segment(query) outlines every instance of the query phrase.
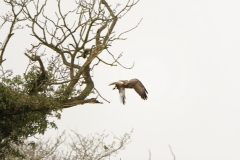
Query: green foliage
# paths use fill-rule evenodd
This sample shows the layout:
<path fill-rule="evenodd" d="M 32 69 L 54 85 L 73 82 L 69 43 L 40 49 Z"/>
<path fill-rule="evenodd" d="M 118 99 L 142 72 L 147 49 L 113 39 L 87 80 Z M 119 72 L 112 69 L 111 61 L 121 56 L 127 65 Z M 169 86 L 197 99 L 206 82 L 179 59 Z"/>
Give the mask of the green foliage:
<path fill-rule="evenodd" d="M 47 89 L 43 87 L 45 86 L 42 86 L 36 91 L 37 86 L 42 84 L 43 81 L 44 83 L 47 79 L 44 75 L 44 78 L 41 74 L 41 71 L 39 70 L 37 66 L 32 66 L 30 70 L 29 70 L 27 74 L 24 75 L 24 78 L 26 82 L 24 85 L 25 89 L 28 94 L 33 94 L 35 91 L 35 93 L 40 92 L 42 92 Z"/>
<path fill-rule="evenodd" d="M 37 134 L 44 134 L 44 133 L 48 127 L 52 127 L 56 128 L 55 123 L 47 121 L 47 117 L 51 115 L 60 118 L 60 114 L 57 110 L 54 111 L 47 109 L 50 106 L 58 105 L 58 102 L 52 98 L 41 95 L 36 96 L 32 96 L 28 95 L 25 91 L 24 84 L 20 76 L 16 76 L 11 79 L 2 79 L 5 83 L 0 83 L 0 143 L 0 159 L 7 152 L 12 154 L 17 155 L 18 151 L 14 149 L 9 145 L 10 143 L 21 144 L 25 138 Z M 37 110 L 39 105 L 39 108 L 41 104 L 41 107 L 46 106 L 46 109 Z"/>
<path fill-rule="evenodd" d="M 11 154 L 20 156 L 18 150 L 13 148 L 10 144 L 21 144 L 25 138 L 39 133 L 42 134 L 46 131 L 47 127 L 57 127 L 54 123 L 48 121 L 47 116 L 54 116 L 60 119 L 60 114 L 61 108 L 72 107 L 79 104 L 92 103 L 99 103 L 96 98 L 86 99 L 89 95 L 93 93 L 94 83 L 90 73 L 100 62 L 110 66 L 115 66 L 116 62 L 121 65 L 118 61 L 121 55 L 115 60 L 113 54 L 108 51 L 113 58 L 113 63 L 108 63 L 98 57 L 100 53 L 109 47 L 116 40 L 122 39 L 121 35 L 132 30 L 139 25 L 116 36 L 114 28 L 118 20 L 126 14 L 137 2 L 128 2 L 121 10 L 118 3 L 116 8 L 114 8 L 104 0 L 98 1 L 78 2 L 67 12 L 63 11 L 61 0 L 56 0 L 57 4 L 52 13 L 57 16 L 53 20 L 45 14 L 49 7 L 54 8 L 51 4 L 47 3 L 48 0 L 39 2 L 32 0 L 21 1 L 9 0 L 5 0 L 5 5 L 11 7 L 8 13 L 2 16 L 2 25 L 9 23 L 10 29 L 0 47 L 0 70 L 2 74 L 0 77 L 0 159 L 3 159 L 4 154 Z M 29 58 L 30 62 L 23 77 L 18 75 L 14 77 L 9 77 L 10 71 L 4 70 L 2 64 L 5 60 L 3 56 L 7 53 L 6 47 L 16 29 L 22 29 L 24 25 L 30 30 L 31 34 L 38 42 L 31 43 L 31 46 L 26 48 L 25 55 Z M 90 56 L 86 59 L 82 55 L 87 46 L 92 46 Z M 42 59 L 44 55 L 49 64 L 45 65 Z M 71 23 L 72 16 L 76 16 Z M 96 63 L 92 60 L 99 60 Z M 48 54 L 49 49 L 52 53 Z"/>

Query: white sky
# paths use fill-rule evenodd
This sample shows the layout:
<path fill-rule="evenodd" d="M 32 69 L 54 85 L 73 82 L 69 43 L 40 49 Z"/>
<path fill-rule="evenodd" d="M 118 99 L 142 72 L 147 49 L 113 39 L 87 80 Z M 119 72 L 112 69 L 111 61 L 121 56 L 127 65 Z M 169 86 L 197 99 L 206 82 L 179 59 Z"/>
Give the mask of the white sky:
<path fill-rule="evenodd" d="M 173 160 L 168 146 L 170 143 L 177 160 L 233 160 L 240 159 L 240 72 L 240 22 L 239 18 L 240 12 L 240 2 L 236 0 L 225 1 L 221 0 L 163 0 L 153 1 L 141 0 L 117 25 L 116 30 L 120 32 L 135 26 L 142 17 L 143 20 L 139 27 L 126 35 L 127 40 L 115 43 L 110 50 L 116 55 L 123 52 L 123 56 L 120 61 L 127 66 L 131 66 L 135 62 L 134 69 L 126 70 L 119 67 L 110 67 L 102 65 L 94 71 L 94 81 L 97 89 L 110 103 L 105 102 L 103 105 L 93 104 L 78 106 L 63 110 L 62 119 L 58 121 L 59 131 L 71 129 L 76 129 L 83 134 L 99 132 L 112 132 L 120 135 L 133 129 L 132 142 L 116 157 L 110 160 L 134 160 L 148 160 L 148 148 L 152 154 L 152 160 Z M 133 90 L 126 90 L 127 101 L 125 106 L 120 103 L 118 92 L 112 89 L 108 84 L 119 79 L 130 79 L 135 78 L 140 79 L 147 89 L 149 93 L 147 101 L 143 101 Z M 26 40 L 19 32 L 11 41 L 12 48 L 7 53 L 6 65 L 19 74 L 23 73 L 27 58 L 23 56 Z M 49 131 L 46 135 L 55 135 L 58 131 Z M 19 63 L 18 57 L 23 57 L 23 64 Z"/>

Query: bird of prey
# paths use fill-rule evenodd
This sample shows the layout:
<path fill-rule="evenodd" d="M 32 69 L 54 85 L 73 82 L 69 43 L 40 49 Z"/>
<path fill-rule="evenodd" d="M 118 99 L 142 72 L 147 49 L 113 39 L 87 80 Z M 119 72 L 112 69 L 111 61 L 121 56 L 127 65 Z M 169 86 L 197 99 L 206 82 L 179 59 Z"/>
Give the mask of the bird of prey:
<path fill-rule="evenodd" d="M 147 96 L 148 93 L 146 89 L 143 85 L 138 79 L 134 78 L 135 79 L 127 80 L 120 80 L 116 82 L 114 82 L 108 85 L 114 85 L 116 86 L 112 89 L 116 89 L 116 87 L 119 91 L 119 92 L 121 99 L 121 100 L 124 105 L 126 101 L 124 100 L 126 99 L 125 94 L 125 88 L 132 88 L 140 95 L 143 100 L 147 100 L 148 97 Z"/>

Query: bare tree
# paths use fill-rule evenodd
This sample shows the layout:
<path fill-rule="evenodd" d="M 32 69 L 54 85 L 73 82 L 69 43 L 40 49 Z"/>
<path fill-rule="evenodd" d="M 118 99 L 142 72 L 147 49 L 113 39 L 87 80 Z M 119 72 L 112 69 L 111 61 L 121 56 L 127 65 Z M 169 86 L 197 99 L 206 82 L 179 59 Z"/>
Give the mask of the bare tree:
<path fill-rule="evenodd" d="M 62 159 L 63 160 L 102 160 L 107 159 L 111 156 L 117 155 L 120 150 L 124 150 L 126 145 L 130 142 L 131 133 L 125 133 L 122 137 L 117 137 L 113 134 L 109 135 L 104 133 L 100 134 L 97 133 L 93 135 L 82 136 L 82 135 L 75 131 L 74 130 L 72 135 L 68 139 L 64 131 L 60 136 L 58 136 L 54 141 L 49 138 L 38 138 L 36 142 L 28 140 L 21 145 L 13 145 L 18 150 L 24 155 L 26 160 L 45 160 L 49 159 L 56 160 Z M 7 160 L 14 159 L 18 160 L 23 158 L 14 158 L 11 154 L 5 157 Z M 108 146 L 107 150 L 103 147 L 107 145 Z"/>
<path fill-rule="evenodd" d="M 45 13 L 48 7 L 47 0 L 41 1 L 29 0 L 21 1 L 11 0 L 6 2 L 13 6 L 18 6 L 21 8 L 21 12 L 24 16 L 24 20 L 27 20 L 32 36 L 38 40 L 38 44 L 31 44 L 31 48 L 25 50 L 25 55 L 32 61 L 28 66 L 33 66 L 30 70 L 26 70 L 25 77 L 26 84 L 23 90 L 31 95 L 37 95 L 42 98 L 51 96 L 56 102 L 60 102 L 60 104 L 51 106 L 31 103 L 32 105 L 31 109 L 39 111 L 48 108 L 54 109 L 71 107 L 79 104 L 90 103 L 101 103 L 95 98 L 86 99 L 95 89 L 100 96 L 102 97 L 98 91 L 94 87 L 94 83 L 91 77 L 91 72 L 100 62 L 107 65 L 112 66 L 121 65 L 117 60 L 122 56 L 120 55 L 116 58 L 110 51 L 108 48 L 116 40 L 123 40 L 122 35 L 135 28 L 135 27 L 118 35 L 114 31 L 117 21 L 125 15 L 137 2 L 132 2 L 129 0 L 126 5 L 121 8 L 119 3 L 114 7 L 108 4 L 109 3 L 105 0 L 96 1 L 98 0 L 78 0 L 71 11 L 64 12 L 62 9 L 62 0 L 56 0 L 56 4 L 55 19 L 50 17 Z M 53 51 L 49 60 L 46 68 L 42 62 L 42 57 L 47 54 L 45 53 L 46 47 L 49 51 Z M 113 58 L 113 62 L 107 62 L 98 57 L 104 50 Z M 39 62 L 40 69 L 38 69 L 37 64 L 33 62 Z M 18 114 L 17 109 L 15 112 L 10 114 Z M 7 41 L 12 33 L 11 31 L 7 39 Z M 75 17 L 73 22 L 70 17 Z M 3 47 L 1 56 L 3 55 L 4 49 Z M 42 91 L 44 94 L 39 95 Z"/>
<path fill-rule="evenodd" d="M 92 78 L 92 71 L 101 63 L 110 66 L 114 66 L 119 65 L 125 68 L 119 61 L 122 55 L 116 55 L 110 52 L 110 48 L 116 40 L 124 40 L 123 35 L 137 27 L 140 22 L 134 27 L 129 27 L 129 30 L 123 31 L 118 34 L 115 30 L 118 21 L 126 15 L 139 1 L 128 0 L 125 5 L 104 0 L 76 0 L 71 9 L 66 9 L 65 3 L 71 1 L 63 0 L 57 0 L 53 1 L 43 0 L 4 0 L 5 6 L 10 6 L 11 10 L 0 18 L 4 21 L 1 23 L 0 30 L 8 23 L 10 26 L 7 34 L 0 46 L 0 66 L 1 71 L 0 80 L 0 97 L 1 101 L 0 106 L 0 158 L 6 154 L 8 149 L 12 147 L 7 144 L 13 141 L 20 143 L 22 139 L 39 133 L 43 134 L 48 127 L 57 127 L 54 123 L 47 120 L 47 116 L 54 116 L 60 119 L 60 113 L 61 109 L 87 103 L 103 103 L 96 99 L 100 96 L 104 100 L 108 102 L 95 87 Z M 16 35 L 14 30 L 23 28 L 22 24 L 26 24 L 28 30 L 35 41 L 25 50 L 24 54 L 30 61 L 23 76 L 19 75 L 12 77 L 12 71 L 3 69 L 3 65 L 7 62 L 3 56 L 7 54 L 6 50 L 12 37 Z M 114 59 L 109 62 L 99 56 L 104 52 Z M 93 93 L 98 94 L 94 98 L 89 96 Z M 11 153 L 18 153 L 15 149 Z"/>
<path fill-rule="evenodd" d="M 74 131 L 74 135 L 70 137 L 72 140 L 70 144 L 72 151 L 72 158 L 70 159 L 74 159 L 95 160 L 101 160 L 111 156 L 117 155 L 119 151 L 125 149 L 125 147 L 129 142 L 130 144 L 130 139 L 132 131 L 129 133 L 125 133 L 122 137 L 118 137 L 113 134 L 112 135 L 106 134 L 99 134 L 89 135 L 85 137 L 81 135 Z M 106 141 L 108 139 L 112 139 L 110 143 Z"/>
<path fill-rule="evenodd" d="M 38 160 L 51 159 L 62 158 L 59 156 L 57 156 L 61 153 L 58 151 L 60 148 L 60 147 L 66 139 L 66 135 L 64 131 L 59 137 L 58 135 L 54 141 L 53 142 L 52 138 L 45 138 L 41 137 L 35 140 L 25 140 L 25 142 L 24 143 L 20 145 L 12 144 L 15 149 L 20 151 L 19 152 L 23 155 L 25 155 L 24 159 L 29 160 Z M 23 159 L 22 157 L 18 158 L 10 154 L 6 156 L 6 160 L 10 160 L 13 159 L 18 160 Z"/>

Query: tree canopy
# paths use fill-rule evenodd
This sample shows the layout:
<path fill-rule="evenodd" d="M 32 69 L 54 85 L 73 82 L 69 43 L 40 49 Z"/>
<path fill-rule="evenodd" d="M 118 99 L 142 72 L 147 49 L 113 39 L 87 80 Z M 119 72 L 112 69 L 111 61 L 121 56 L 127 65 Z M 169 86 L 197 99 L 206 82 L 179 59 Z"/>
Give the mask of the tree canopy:
<path fill-rule="evenodd" d="M 13 143 L 18 144 L 22 143 L 24 138 L 40 133 L 43 134 L 48 127 L 55 127 L 57 126 L 46 118 L 49 116 L 60 118 L 60 111 L 64 108 L 66 108 L 87 103 L 103 103 L 95 98 L 89 98 L 90 94 L 95 93 L 107 102 L 100 94 L 94 86 L 94 82 L 91 76 L 91 72 L 101 63 L 111 66 L 119 65 L 123 67 L 118 61 L 121 55 L 113 55 L 109 49 L 115 40 L 124 40 L 123 35 L 128 32 L 136 28 L 140 22 L 136 26 L 117 35 L 114 29 L 118 21 L 126 15 L 131 8 L 139 2 L 130 0 L 123 5 L 119 4 L 111 4 L 105 0 L 76 0 L 72 8 L 66 11 L 63 0 L 50 1 L 46 0 L 4 0 L 5 5 L 9 7 L 9 11 L 4 15 L 1 16 L 2 20 L 0 27 L 0 31 L 5 27 L 9 27 L 8 32 L 2 34 L 0 41 L 0 64 L 1 68 L 0 81 L 0 88 L 1 92 L 0 97 L 0 157 L 7 153 L 19 155 L 19 152 L 10 145 Z M 24 74 L 13 76 L 12 70 L 4 68 L 4 64 L 9 62 L 5 58 L 7 47 L 10 47 L 9 43 L 15 35 L 15 30 L 27 29 L 36 42 L 27 47 L 25 51 L 20 51 L 29 59 L 29 63 Z M 98 56 L 104 52 L 108 53 L 113 58 L 113 62 L 107 62 Z"/>

